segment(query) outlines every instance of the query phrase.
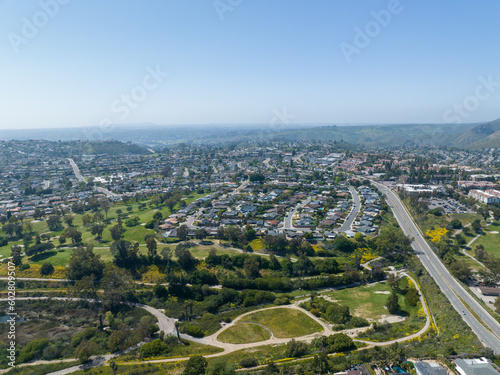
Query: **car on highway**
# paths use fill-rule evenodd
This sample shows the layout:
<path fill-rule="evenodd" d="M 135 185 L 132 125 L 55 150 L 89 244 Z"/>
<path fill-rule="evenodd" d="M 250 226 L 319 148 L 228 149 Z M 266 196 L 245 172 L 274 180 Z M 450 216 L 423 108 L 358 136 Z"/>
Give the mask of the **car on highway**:
<path fill-rule="evenodd" d="M 462 315 L 466 315 L 465 311 L 462 311 Z"/>

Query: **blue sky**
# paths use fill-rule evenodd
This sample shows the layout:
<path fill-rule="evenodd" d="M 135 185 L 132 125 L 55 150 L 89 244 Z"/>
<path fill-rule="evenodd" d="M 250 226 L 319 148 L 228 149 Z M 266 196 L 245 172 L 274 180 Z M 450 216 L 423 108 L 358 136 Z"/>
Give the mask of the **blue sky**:
<path fill-rule="evenodd" d="M 474 1 L 430 0 L 365 0 L 155 0 L 143 1 L 117 0 L 0 0 L 0 129 L 87 126 L 114 123 L 200 124 L 223 123 L 270 123 L 277 112 L 289 114 L 291 123 L 428 123 L 489 121 L 500 117 L 500 45 L 497 41 L 500 30 L 500 2 L 493 0 Z"/>

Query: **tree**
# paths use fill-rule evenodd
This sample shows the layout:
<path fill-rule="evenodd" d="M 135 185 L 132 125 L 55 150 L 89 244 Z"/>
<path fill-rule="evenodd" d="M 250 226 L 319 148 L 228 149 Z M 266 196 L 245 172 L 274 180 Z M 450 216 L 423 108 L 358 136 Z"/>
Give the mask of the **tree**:
<path fill-rule="evenodd" d="M 202 241 L 208 236 L 208 231 L 207 233 L 206 229 L 203 228 L 198 230 L 195 233 L 195 238 Z"/>
<path fill-rule="evenodd" d="M 47 225 L 50 231 L 56 231 L 62 229 L 62 224 L 59 216 L 53 215 L 47 219 Z"/>
<path fill-rule="evenodd" d="M 193 356 L 187 361 L 186 365 L 182 374 L 185 375 L 200 375 L 205 374 L 207 366 L 207 361 L 204 357 L 200 356 Z"/>
<path fill-rule="evenodd" d="M 194 258 L 189 250 L 182 244 L 180 244 L 176 247 L 175 252 L 176 257 L 177 255 L 178 261 L 179 263 L 184 270 L 189 270 L 193 268 L 196 262 L 195 258 Z"/>
<path fill-rule="evenodd" d="M 450 223 L 450 224 L 454 229 L 458 229 L 462 228 L 462 224 L 460 220 L 458 219 L 453 219 Z"/>
<path fill-rule="evenodd" d="M 148 251 L 148 257 L 150 262 L 152 262 L 156 259 L 157 255 L 157 243 L 155 239 L 151 237 L 149 237 L 146 242 L 146 244 Z"/>
<path fill-rule="evenodd" d="M 102 278 L 103 274 L 104 264 L 101 260 L 99 255 L 95 255 L 93 251 L 93 245 L 88 244 L 84 247 L 79 247 L 74 249 L 69 261 L 68 267 L 66 271 L 66 277 L 71 280 L 80 280 L 87 276 L 93 276 L 97 282 Z"/>
<path fill-rule="evenodd" d="M 40 270 L 40 274 L 43 276 L 46 276 L 52 274 L 54 271 L 54 267 L 50 262 L 47 262 L 43 263 Z"/>
<path fill-rule="evenodd" d="M 400 279 L 398 275 L 396 274 L 391 273 L 388 277 L 387 282 L 391 289 L 396 292 L 400 290 L 399 285 Z"/>
<path fill-rule="evenodd" d="M 399 299 L 397 293 L 393 291 L 389 296 L 385 305 L 387 308 L 390 314 L 399 314 L 401 310 L 398 299 Z"/>
<path fill-rule="evenodd" d="M 81 361 L 82 362 L 87 362 L 90 358 L 90 357 L 98 352 L 99 348 L 98 344 L 96 342 L 89 340 L 91 341 L 82 341 L 75 350 L 75 357 Z"/>
<path fill-rule="evenodd" d="M 109 210 L 112 206 L 113 205 L 112 202 L 111 202 L 106 199 L 101 199 L 99 202 L 99 206 L 105 213 L 106 219 L 107 221 L 107 215 Z"/>
<path fill-rule="evenodd" d="M 82 217 L 82 222 L 84 226 L 88 226 L 92 221 L 92 215 L 88 213 L 85 213 Z"/>
<path fill-rule="evenodd" d="M 16 245 L 15 245 L 11 247 L 11 252 L 12 262 L 15 264 L 13 265 L 19 266 L 22 264 L 21 247 L 22 246 Z"/>
<path fill-rule="evenodd" d="M 481 224 L 480 219 L 475 219 L 471 224 L 471 226 L 475 232 L 479 234 L 481 231 Z"/>
<path fill-rule="evenodd" d="M 235 372 L 236 367 L 225 358 L 218 358 L 216 359 L 211 361 L 207 367 L 206 370 L 205 374 L 208 375 L 236 375 L 236 370 Z"/>
<path fill-rule="evenodd" d="M 181 241 L 185 241 L 187 240 L 188 232 L 188 228 L 187 226 L 183 224 L 177 230 L 177 236 Z"/>
<path fill-rule="evenodd" d="M 67 227 L 64 232 L 65 236 L 71 238 L 73 246 L 75 246 L 79 245 L 82 241 L 82 233 L 75 228 L 69 227 Z"/>
<path fill-rule="evenodd" d="M 243 268 L 245 273 L 245 276 L 251 279 L 255 279 L 256 277 L 260 276 L 260 266 L 258 260 L 254 257 L 256 256 L 250 256 L 252 257 L 247 257 L 244 262 Z"/>
<path fill-rule="evenodd" d="M 162 202 L 161 196 L 157 194 L 152 197 L 150 202 L 150 206 L 156 206 L 157 209 L 159 206 Z"/>
<path fill-rule="evenodd" d="M 133 286 L 132 278 L 128 271 L 108 263 L 103 272 L 103 277 L 100 284 L 101 288 L 104 290 L 103 297 L 103 304 L 106 309 L 112 311 L 116 311 L 121 303 Z"/>
<path fill-rule="evenodd" d="M 110 367 L 113 372 L 113 374 L 116 374 L 118 370 L 118 366 L 114 360 L 113 359 L 109 361 L 109 365 Z"/>
<path fill-rule="evenodd" d="M 132 245 L 129 241 L 123 240 L 119 240 L 113 242 L 110 247 L 110 250 L 115 259 L 114 258 L 114 262 L 117 266 L 121 267 L 125 267 L 133 264 L 136 260 L 131 249 Z"/>
<path fill-rule="evenodd" d="M 91 234 L 93 235 L 97 235 L 97 240 L 99 240 L 99 242 L 102 238 L 102 234 L 104 230 L 104 224 L 93 224 L 91 228 Z"/>
<path fill-rule="evenodd" d="M 466 244 L 466 240 L 465 239 L 461 234 L 457 234 L 455 237 L 455 239 L 458 245 L 462 246 Z"/>
<path fill-rule="evenodd" d="M 469 264 L 462 260 L 459 261 L 454 261 L 450 266 L 450 270 L 453 275 L 460 280 L 460 281 L 465 282 L 471 277 L 471 270 Z"/>
<path fill-rule="evenodd" d="M 301 357 L 307 354 L 309 350 L 309 348 L 307 344 L 303 342 L 297 341 L 293 339 L 287 343 L 286 348 L 286 356 L 289 358 L 294 358 Z"/>
<path fill-rule="evenodd" d="M 406 294 L 406 297 L 410 306 L 416 306 L 419 300 L 419 296 L 418 292 L 416 288 L 410 288 Z"/>
<path fill-rule="evenodd" d="M 163 215 L 162 215 L 161 211 L 158 211 L 153 215 L 153 219 L 157 221 L 161 220 L 163 219 Z"/>
<path fill-rule="evenodd" d="M 33 213 L 33 218 L 37 220 L 42 218 L 44 216 L 44 212 L 40 208 L 36 208 L 34 214 Z"/>
<path fill-rule="evenodd" d="M 68 214 L 63 217 L 64 221 L 68 226 L 72 226 L 73 221 L 74 219 L 73 215 Z"/>
<path fill-rule="evenodd" d="M 125 231 L 121 224 L 116 224 L 116 225 L 110 228 L 111 238 L 112 236 L 113 241 L 117 241 L 121 239 L 122 236 Z"/>

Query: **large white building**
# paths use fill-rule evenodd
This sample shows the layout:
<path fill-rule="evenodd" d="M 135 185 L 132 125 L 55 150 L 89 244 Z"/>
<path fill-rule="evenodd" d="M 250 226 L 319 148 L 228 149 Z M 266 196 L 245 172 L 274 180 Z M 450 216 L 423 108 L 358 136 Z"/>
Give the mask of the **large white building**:
<path fill-rule="evenodd" d="M 490 189 L 485 191 L 481 190 L 474 189 L 469 191 L 469 196 L 479 201 L 480 202 L 485 204 L 500 203 L 500 191 Z"/>

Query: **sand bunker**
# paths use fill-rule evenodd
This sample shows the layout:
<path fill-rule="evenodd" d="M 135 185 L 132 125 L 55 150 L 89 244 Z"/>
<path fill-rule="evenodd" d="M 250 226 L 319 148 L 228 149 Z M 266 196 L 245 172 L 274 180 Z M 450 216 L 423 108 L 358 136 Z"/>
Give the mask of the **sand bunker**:
<path fill-rule="evenodd" d="M 376 294 L 389 294 L 392 292 L 388 291 L 375 291 Z"/>

